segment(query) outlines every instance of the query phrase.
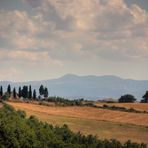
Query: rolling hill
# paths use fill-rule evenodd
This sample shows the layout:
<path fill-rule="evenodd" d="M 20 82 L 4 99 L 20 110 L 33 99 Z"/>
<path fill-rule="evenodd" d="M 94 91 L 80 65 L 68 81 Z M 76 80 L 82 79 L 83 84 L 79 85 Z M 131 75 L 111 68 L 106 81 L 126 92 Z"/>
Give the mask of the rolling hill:
<path fill-rule="evenodd" d="M 66 106 L 68 107 L 54 106 L 47 106 L 30 103 L 20 102 L 7 102 L 8 104 L 12 106 L 17 110 L 23 110 L 27 113 L 27 117 L 33 115 L 37 117 L 42 121 L 55 125 L 62 126 L 63 124 L 67 124 L 70 128 L 72 131 L 76 132 L 80 131 L 82 133 L 87 135 L 91 134 L 96 135 L 100 139 L 116 139 L 122 141 L 120 142 L 124 142 L 130 139 L 134 142 L 138 142 L 139 143 L 143 142 L 147 144 L 148 144 L 147 138 L 148 136 L 148 121 L 147 114 L 139 113 L 132 113 L 126 112 L 116 111 L 105 109 L 99 109 L 90 107 Z M 130 103 L 127 105 L 133 108 L 137 107 L 145 110 L 145 108 L 142 103 L 137 104 L 133 103 Z M 145 103 L 146 108 L 148 104 Z"/>

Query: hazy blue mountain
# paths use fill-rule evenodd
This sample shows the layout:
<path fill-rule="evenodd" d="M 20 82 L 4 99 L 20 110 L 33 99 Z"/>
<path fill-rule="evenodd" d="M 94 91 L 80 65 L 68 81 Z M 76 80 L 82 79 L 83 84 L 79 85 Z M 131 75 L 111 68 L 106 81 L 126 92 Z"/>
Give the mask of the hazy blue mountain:
<path fill-rule="evenodd" d="M 87 76 L 80 76 L 69 74 L 68 74 L 64 76 L 56 79 L 46 80 L 41 81 L 21 82 L 16 82 L 0 81 L 0 85 L 3 85 L 6 90 L 6 88 L 9 83 L 13 86 L 14 86 L 18 89 L 19 86 L 27 85 L 31 84 L 33 88 L 38 89 L 41 84 L 49 88 L 49 94 L 52 95 L 61 96 L 69 98 L 80 98 L 82 97 L 88 99 L 108 98 L 109 97 L 115 98 L 119 98 L 121 95 L 129 93 L 134 95 L 136 98 L 140 100 L 143 95 L 148 88 L 148 80 L 138 80 L 124 79 L 114 76 L 109 76 L 111 75 L 105 76 L 91 76 L 93 75 Z"/>

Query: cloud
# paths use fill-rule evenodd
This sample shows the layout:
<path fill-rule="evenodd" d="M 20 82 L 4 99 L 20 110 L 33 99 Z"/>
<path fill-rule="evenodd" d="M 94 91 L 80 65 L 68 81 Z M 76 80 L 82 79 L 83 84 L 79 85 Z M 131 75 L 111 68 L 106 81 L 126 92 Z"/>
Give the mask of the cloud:
<path fill-rule="evenodd" d="M 20 48 L 18 49 L 28 48 L 32 46 L 33 44 L 33 39 L 31 39 L 31 36 L 37 31 L 37 27 L 33 22 L 28 16 L 26 12 L 22 11 L 23 12 L 19 11 L 15 10 L 16 11 L 10 11 L 12 12 L 1 10 L 3 11 L 0 11 L 0 31 L 0 36 L 1 40 L 3 43 L 3 47 L 8 48 Z"/>
<path fill-rule="evenodd" d="M 29 51 L 11 50 L 13 51 L 5 50 L 0 50 L 0 60 L 4 62 L 3 63 L 11 62 L 16 63 L 24 63 L 28 64 L 27 63 L 33 66 L 40 64 L 40 63 L 46 65 L 54 65 L 61 66 L 63 65 L 61 61 L 59 60 L 53 59 L 49 57 L 48 52 L 44 51 L 45 52 L 37 52 Z"/>
<path fill-rule="evenodd" d="M 13 67 L 9 68 L 9 73 L 7 69 L 3 69 L 0 74 L 0 79 L 3 80 L 9 80 L 14 81 L 18 79 L 16 78 L 20 78 L 24 75 L 23 71 L 19 70 L 20 69 L 12 68 Z"/>
<path fill-rule="evenodd" d="M 38 12 L 41 16 L 43 21 L 47 24 L 53 23 L 53 29 L 55 40 L 56 47 L 54 48 L 55 52 L 53 55 L 56 55 L 62 56 L 64 59 L 66 55 L 65 53 L 64 55 L 63 48 L 69 53 L 74 53 L 73 42 L 81 45 L 81 49 L 79 50 L 83 55 L 89 51 L 91 56 L 92 55 L 97 53 L 99 58 L 103 54 L 110 55 L 110 53 L 116 53 L 117 50 L 119 55 L 126 58 L 142 57 L 146 57 L 148 51 L 144 50 L 147 48 L 147 43 L 148 31 L 146 26 L 148 25 L 148 14 L 145 10 L 141 9 L 138 5 L 134 4 L 129 7 L 126 4 L 123 0 L 114 0 L 110 1 L 102 0 L 85 0 L 87 1 L 80 0 L 76 1 L 74 0 L 70 1 L 64 0 L 59 0 L 55 1 L 49 0 L 44 0 L 40 6 L 40 8 Z M 68 19 L 67 18 L 72 18 L 68 21 L 70 22 L 64 21 Z M 140 44 L 144 46 L 137 46 L 137 40 L 139 45 Z M 58 46 L 58 52 L 55 51 Z M 117 60 L 124 60 L 124 58 L 119 59 Z M 113 59 L 106 56 L 111 60 Z M 65 25 L 65 28 L 61 27 Z"/>
<path fill-rule="evenodd" d="M 41 4 L 41 0 L 22 0 L 23 2 L 29 4 L 31 7 L 36 8 L 40 6 Z"/>
<path fill-rule="evenodd" d="M 48 65 L 63 66 L 67 65 L 71 62 L 75 62 L 78 64 L 87 60 L 90 61 L 96 60 L 96 65 L 103 60 L 108 62 L 118 62 L 123 63 L 126 61 L 142 60 L 142 59 L 146 60 L 148 57 L 148 12 L 135 3 L 133 4 L 127 5 L 124 0 L 110 0 L 112 1 L 104 0 L 58 0 L 22 0 L 24 5 L 28 4 L 34 13 L 31 13 L 27 10 L 22 9 L 18 10 L 0 10 L 0 62 L 6 62 L 6 61 L 18 63 L 22 61 L 29 63 L 44 65 L 48 62 Z"/>

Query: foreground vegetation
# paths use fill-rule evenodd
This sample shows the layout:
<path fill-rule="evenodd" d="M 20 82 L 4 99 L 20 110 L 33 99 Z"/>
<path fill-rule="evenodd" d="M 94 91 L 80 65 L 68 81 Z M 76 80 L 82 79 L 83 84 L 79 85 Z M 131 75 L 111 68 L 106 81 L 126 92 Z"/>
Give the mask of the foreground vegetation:
<path fill-rule="evenodd" d="M 79 133 L 74 133 L 66 126 L 68 125 L 64 125 L 61 127 L 57 127 L 59 126 L 53 127 L 52 125 L 39 121 L 36 117 L 32 116 L 31 116 L 27 119 L 24 111 L 16 111 L 11 107 L 7 105 L 4 105 L 4 107 L 0 109 L 0 144 L 1 148 L 10 148 L 8 147 L 15 148 L 46 148 L 70 148 L 68 147 L 75 148 L 93 148 L 98 147 L 103 148 L 117 148 L 115 147 L 122 148 L 146 148 L 146 145 L 142 143 L 142 144 L 133 143 L 130 141 L 125 142 L 127 143 L 121 144 L 119 141 L 115 140 L 98 140 L 97 137 L 91 135 L 85 136 L 78 132 Z"/>

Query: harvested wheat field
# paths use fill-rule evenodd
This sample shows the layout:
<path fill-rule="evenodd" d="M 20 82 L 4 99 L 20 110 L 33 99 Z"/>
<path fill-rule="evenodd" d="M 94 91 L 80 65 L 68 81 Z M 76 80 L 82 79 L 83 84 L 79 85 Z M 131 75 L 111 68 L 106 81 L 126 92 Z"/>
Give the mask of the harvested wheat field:
<path fill-rule="evenodd" d="M 123 142 L 129 139 L 136 142 L 143 142 L 147 143 L 148 137 L 148 114 L 136 113 L 131 113 L 118 111 L 114 111 L 105 109 L 100 109 L 88 107 L 51 107 L 45 106 L 26 103 L 7 102 L 11 105 L 16 109 L 20 109 L 26 111 L 26 112 L 28 116 L 33 115 L 37 116 L 40 120 L 45 121 L 51 123 L 55 125 L 59 125 L 66 124 L 75 132 L 80 131 L 85 134 L 92 134 L 96 135 L 100 138 L 106 138 L 108 139 L 115 138 Z"/>
<path fill-rule="evenodd" d="M 144 111 L 148 111 L 148 103 L 101 103 L 97 102 L 99 103 L 94 103 L 99 106 L 103 106 L 105 104 L 109 106 L 113 106 L 114 105 L 115 106 L 129 108 L 133 108 L 137 110 Z"/>
<path fill-rule="evenodd" d="M 33 111 L 36 111 L 51 115 L 58 116 L 58 115 L 66 117 L 72 117 L 84 119 L 100 120 L 116 122 L 133 124 L 140 125 L 148 126 L 148 114 L 136 113 L 132 113 L 119 111 L 115 111 L 106 109 L 101 109 L 89 107 L 51 107 L 44 106 L 40 105 L 36 105 L 28 103 L 19 103 L 9 102 L 9 104 L 13 106 L 17 109 L 21 109 Z"/>

